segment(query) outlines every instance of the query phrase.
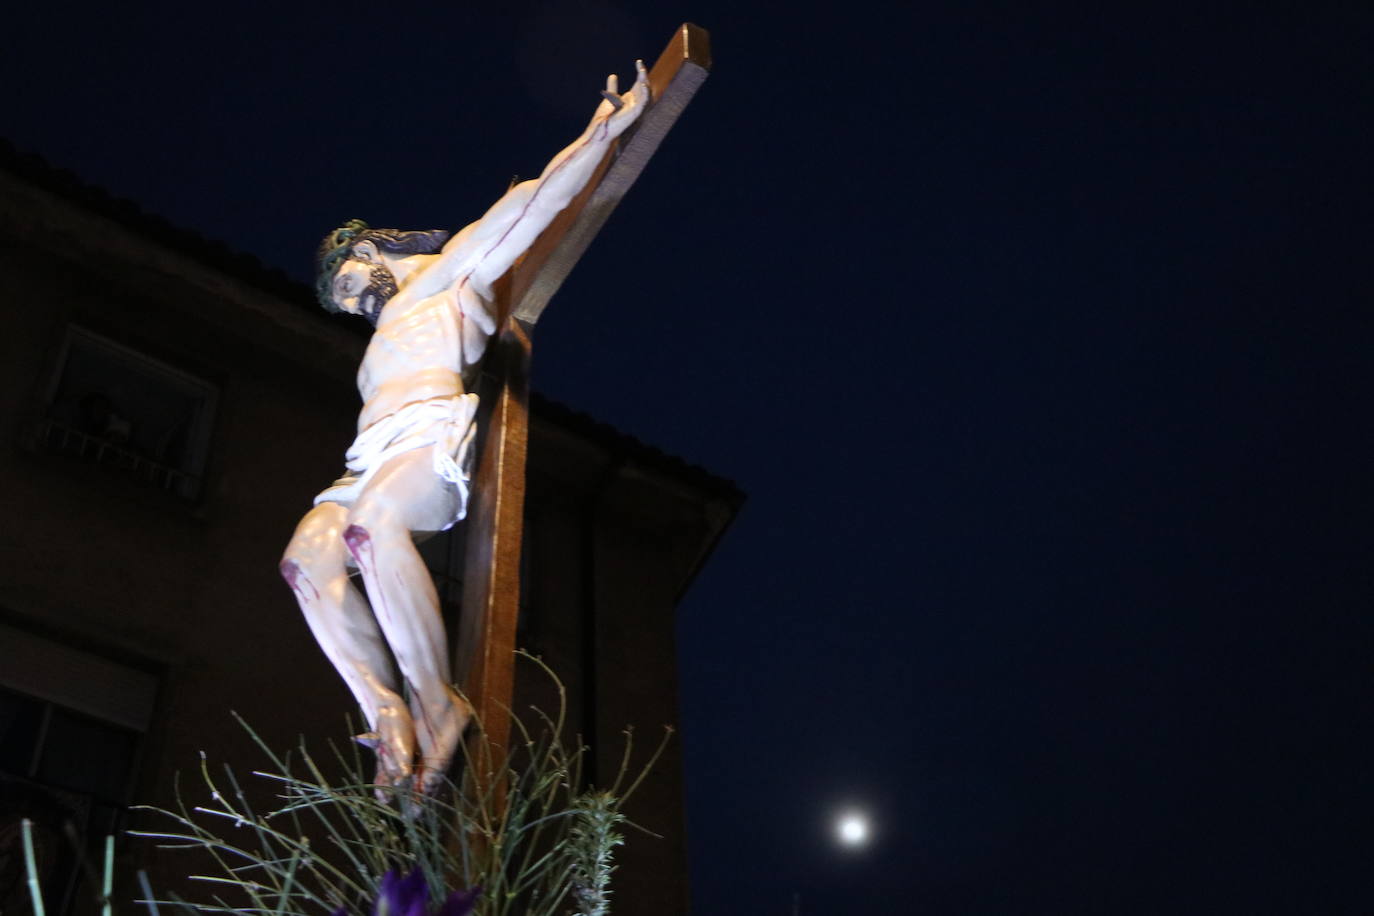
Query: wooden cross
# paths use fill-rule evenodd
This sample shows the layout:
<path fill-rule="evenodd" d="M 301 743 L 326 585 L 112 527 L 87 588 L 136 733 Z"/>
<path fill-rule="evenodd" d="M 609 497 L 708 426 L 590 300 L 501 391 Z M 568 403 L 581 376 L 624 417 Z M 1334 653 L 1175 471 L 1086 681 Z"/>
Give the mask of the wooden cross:
<path fill-rule="evenodd" d="M 528 428 L 528 376 L 533 326 L 574 265 L 636 178 L 710 71 L 709 33 L 693 24 L 682 25 L 649 73 L 651 104 L 605 156 L 587 186 L 557 217 L 495 287 L 499 322 L 483 370 L 480 398 L 490 414 L 480 434 L 484 437 L 467 517 L 463 594 L 454 671 L 476 711 L 492 759 L 501 760 L 508 743 L 513 685 Z"/>

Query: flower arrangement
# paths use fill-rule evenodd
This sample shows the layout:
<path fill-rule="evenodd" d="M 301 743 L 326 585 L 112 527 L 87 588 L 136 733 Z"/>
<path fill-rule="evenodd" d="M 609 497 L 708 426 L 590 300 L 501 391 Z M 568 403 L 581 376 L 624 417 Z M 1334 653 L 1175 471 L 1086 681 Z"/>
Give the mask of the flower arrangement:
<path fill-rule="evenodd" d="M 331 768 L 345 775 L 331 780 L 303 743 L 290 755 L 276 755 L 244 721 L 240 722 L 271 764 L 252 774 L 273 788 L 271 810 L 256 810 L 234 771 L 226 765 L 216 774 L 202 756 L 200 776 L 207 799 L 193 804 L 178 784 L 176 810 L 145 808 L 173 820 L 170 828 L 136 833 L 157 840 L 162 848 L 189 848 L 208 854 L 216 869 L 188 877 L 209 889 L 209 899 L 190 901 L 153 895 L 144 879 L 143 903 L 156 915 L 160 906 L 187 907 L 195 911 L 282 916 L 552 916 L 608 914 L 614 848 L 624 843 L 622 828 L 630 824 L 620 810 L 664 750 L 672 730 L 668 730 L 645 764 L 632 773 L 633 732 L 629 729 L 617 777 L 608 789 L 583 786 L 581 762 L 586 748 L 563 743 L 567 699 L 562 686 L 543 663 L 531 658 L 553 681 L 560 697 L 556 716 L 535 710 L 536 729 L 512 715 L 512 747 L 498 756 L 480 738 L 464 749 L 462 777 L 433 797 L 383 791 L 362 776 L 366 765 L 355 745 L 331 746 Z M 35 911 L 42 916 L 41 904 L 34 881 Z"/>
<path fill-rule="evenodd" d="M 430 895 L 422 870 L 416 869 L 403 878 L 394 870 L 384 875 L 373 911 L 374 916 L 470 916 L 481 888 L 464 891 L 459 890 L 451 891 L 437 910 L 432 913 L 427 905 Z M 333 916 L 348 916 L 348 911 L 341 906 Z"/>

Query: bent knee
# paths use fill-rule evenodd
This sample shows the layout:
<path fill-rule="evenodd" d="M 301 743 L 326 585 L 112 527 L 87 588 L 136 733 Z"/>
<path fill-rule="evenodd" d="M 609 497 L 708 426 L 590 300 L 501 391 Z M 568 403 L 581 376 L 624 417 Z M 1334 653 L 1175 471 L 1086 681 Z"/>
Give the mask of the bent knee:
<path fill-rule="evenodd" d="M 410 536 L 408 531 L 395 525 L 379 524 L 363 519 L 349 523 L 342 533 L 342 541 L 350 555 L 359 563 L 365 562 L 368 556 L 379 546 L 385 548 L 404 541 L 409 544 Z"/>
<path fill-rule="evenodd" d="M 381 506 L 360 504 L 348 512 L 340 537 L 352 553 L 356 553 L 355 545 L 360 546 L 378 542 L 388 542 L 400 538 L 409 539 L 409 531 L 400 521 L 395 512 Z"/>
<path fill-rule="evenodd" d="M 297 528 L 286 548 L 279 563 L 280 574 L 290 583 L 302 573 L 313 576 L 332 573 L 345 564 L 347 555 L 339 534 L 346 514 L 342 507 L 326 508 L 322 505 L 307 515 Z"/>
<path fill-rule="evenodd" d="M 278 572 L 290 587 L 295 588 L 299 579 L 323 581 L 343 571 L 346 564 L 346 554 L 342 544 L 338 544 L 332 549 L 319 549 L 318 546 L 292 540 L 278 563 Z"/>
<path fill-rule="evenodd" d="M 304 609 L 308 609 L 311 604 L 318 602 L 320 595 L 318 582 L 311 573 L 292 557 L 288 555 L 284 557 L 279 564 L 279 572 Z"/>
<path fill-rule="evenodd" d="M 362 559 L 361 555 L 365 553 L 370 545 L 371 539 L 368 529 L 364 524 L 356 523 L 349 525 L 344 531 L 342 537 L 348 552 L 356 559 Z"/>

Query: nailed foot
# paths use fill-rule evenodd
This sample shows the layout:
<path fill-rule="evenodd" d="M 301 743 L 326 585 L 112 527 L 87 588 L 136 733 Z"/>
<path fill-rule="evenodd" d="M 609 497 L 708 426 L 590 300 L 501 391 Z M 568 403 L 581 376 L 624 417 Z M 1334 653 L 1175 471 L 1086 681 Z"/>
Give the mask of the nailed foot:
<path fill-rule="evenodd" d="M 403 707 L 387 705 L 379 708 L 376 725 L 376 730 L 357 737 L 358 742 L 374 749 L 377 758 L 376 793 L 379 800 L 388 802 L 390 789 L 404 789 L 409 786 L 413 773 L 412 761 L 415 755 L 415 736 L 410 713 Z"/>
<path fill-rule="evenodd" d="M 463 735 L 472 717 L 472 708 L 456 691 L 446 685 L 444 694 L 437 702 L 423 703 L 416 697 L 412 697 L 412 713 L 414 718 L 418 756 L 416 766 L 416 784 L 420 792 L 429 795 L 435 794 L 444 781 Z"/>

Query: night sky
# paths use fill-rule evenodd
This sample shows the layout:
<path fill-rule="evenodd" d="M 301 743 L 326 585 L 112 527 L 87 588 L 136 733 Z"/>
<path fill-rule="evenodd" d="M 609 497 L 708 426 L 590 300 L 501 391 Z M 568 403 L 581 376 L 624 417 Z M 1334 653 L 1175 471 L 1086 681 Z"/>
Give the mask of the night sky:
<path fill-rule="evenodd" d="M 716 70 L 537 327 L 534 382 L 545 394 L 740 484 L 750 499 L 680 608 L 680 662 L 695 914 L 803 913 L 1360 913 L 1374 911 L 1371 758 L 1371 377 L 1374 240 L 1374 5 L 1107 3 L 1069 13 L 1059 4 L 847 3 L 812 9 L 745 1 L 541 3 L 302 4 L 282 3 L 21 5 L 6 12 L 1 136 L 176 224 L 226 242 L 306 282 L 319 236 L 349 216 L 406 228 L 460 227 L 581 131 L 606 73 L 655 57 L 684 19 L 712 31 Z M 836 848 L 829 821 L 843 804 L 868 809 L 877 836 L 862 852 Z"/>

